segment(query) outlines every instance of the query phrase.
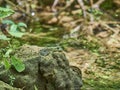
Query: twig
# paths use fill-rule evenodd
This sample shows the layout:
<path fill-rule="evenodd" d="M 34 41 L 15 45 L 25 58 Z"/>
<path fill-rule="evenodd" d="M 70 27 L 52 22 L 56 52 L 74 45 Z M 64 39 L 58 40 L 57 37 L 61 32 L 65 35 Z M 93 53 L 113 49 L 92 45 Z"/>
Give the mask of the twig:
<path fill-rule="evenodd" d="M 74 0 L 71 1 L 62 9 L 56 13 L 56 16 L 58 16 L 58 15 L 69 7 L 70 7 Z"/>
<path fill-rule="evenodd" d="M 29 15 L 25 10 L 20 7 L 16 5 L 12 2 L 9 0 L 5 0 L 6 2 L 12 6 L 17 8 L 24 13 L 30 17 L 32 17 L 30 13 Z"/>

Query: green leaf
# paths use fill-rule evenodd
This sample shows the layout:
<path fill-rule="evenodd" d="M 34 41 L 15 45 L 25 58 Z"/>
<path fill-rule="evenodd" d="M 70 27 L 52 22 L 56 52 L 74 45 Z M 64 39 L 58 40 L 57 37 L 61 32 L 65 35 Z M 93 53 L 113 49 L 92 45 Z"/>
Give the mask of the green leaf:
<path fill-rule="evenodd" d="M 4 63 L 5 69 L 9 70 L 11 66 L 10 62 L 6 59 L 4 59 Z"/>
<path fill-rule="evenodd" d="M 11 9 L 0 7 L 0 18 L 5 18 L 13 14 L 15 12 Z"/>
<path fill-rule="evenodd" d="M 34 89 L 37 90 L 38 90 L 37 86 L 35 85 L 34 84 Z"/>
<path fill-rule="evenodd" d="M 19 32 L 25 32 L 27 30 L 23 27 L 18 28 L 20 27 L 17 28 L 21 31 Z"/>
<path fill-rule="evenodd" d="M 27 28 L 27 25 L 25 23 L 21 22 L 19 24 L 18 22 L 18 27 L 23 27 Z"/>
<path fill-rule="evenodd" d="M 10 40 L 10 38 L 8 38 L 4 35 L 0 35 L 0 39 L 3 40 Z"/>
<path fill-rule="evenodd" d="M 15 32 L 9 32 L 9 34 L 12 34 L 10 35 L 20 38 L 26 33 L 24 33 L 17 31 Z"/>
<path fill-rule="evenodd" d="M 14 25 L 11 25 L 9 33 L 10 34 L 13 36 L 20 38 L 25 34 L 26 33 L 24 33 L 17 31 L 18 26 L 16 24 L 12 24 Z"/>
<path fill-rule="evenodd" d="M 23 62 L 19 59 L 13 56 L 12 58 L 11 56 L 11 63 L 15 68 L 18 72 L 21 72 L 25 70 L 25 66 Z"/>
<path fill-rule="evenodd" d="M 16 32 L 17 30 L 17 26 L 18 25 L 15 24 L 11 25 L 10 30 L 10 32 Z"/>
<path fill-rule="evenodd" d="M 6 57 L 10 57 L 10 53 L 12 52 L 12 49 L 8 49 L 4 56 Z"/>
<path fill-rule="evenodd" d="M 12 22 L 14 21 L 8 20 L 3 20 L 2 23 L 5 24 L 11 24 L 11 25 L 16 23 Z"/>

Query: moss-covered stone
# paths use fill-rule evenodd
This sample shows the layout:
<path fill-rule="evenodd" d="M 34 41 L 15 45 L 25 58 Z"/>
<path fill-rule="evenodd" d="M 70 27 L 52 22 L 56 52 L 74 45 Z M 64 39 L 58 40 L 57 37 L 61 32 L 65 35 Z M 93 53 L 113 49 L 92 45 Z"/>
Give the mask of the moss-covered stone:
<path fill-rule="evenodd" d="M 38 47 L 38 48 L 34 46 L 25 46 L 26 48 L 21 47 L 21 48 L 18 49 L 18 51 L 16 51 L 15 56 L 17 56 L 22 59 L 25 65 L 25 70 L 21 72 L 17 72 L 14 67 L 11 67 L 9 71 L 5 70 L 3 66 L 0 67 L 0 80 L 5 82 L 9 84 L 12 83 L 14 87 L 20 88 L 24 88 L 24 90 L 34 90 L 36 86 L 38 90 L 80 90 L 80 89 L 82 85 L 81 71 L 77 67 L 73 67 L 69 65 L 69 62 L 66 57 L 61 48 L 55 47 L 44 48 L 42 49 Z M 10 76 L 14 77 L 14 79 L 10 78 Z M 26 56 L 28 57 L 25 57 Z"/>

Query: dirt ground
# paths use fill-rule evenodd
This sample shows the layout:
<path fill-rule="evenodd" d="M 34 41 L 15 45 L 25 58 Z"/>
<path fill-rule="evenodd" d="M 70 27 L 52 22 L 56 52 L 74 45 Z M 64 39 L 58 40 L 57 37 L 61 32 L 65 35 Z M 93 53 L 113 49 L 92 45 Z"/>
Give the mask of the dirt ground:
<path fill-rule="evenodd" d="M 65 54 L 68 56 L 68 57 L 70 61 L 70 64 L 74 66 L 76 66 L 80 68 L 82 72 L 83 80 L 84 84 L 83 85 L 82 90 L 120 90 L 120 68 L 119 63 L 118 67 L 115 67 L 114 61 L 110 61 L 112 62 L 110 63 L 109 64 L 106 57 L 105 65 L 101 64 L 104 62 L 100 61 L 96 61 L 101 57 L 103 56 L 100 56 L 96 55 L 98 54 L 92 53 L 86 50 L 76 49 L 71 49 L 70 51 Z M 103 54 L 104 59 L 105 58 L 104 56 Z M 119 61 L 120 63 L 120 60 Z"/>

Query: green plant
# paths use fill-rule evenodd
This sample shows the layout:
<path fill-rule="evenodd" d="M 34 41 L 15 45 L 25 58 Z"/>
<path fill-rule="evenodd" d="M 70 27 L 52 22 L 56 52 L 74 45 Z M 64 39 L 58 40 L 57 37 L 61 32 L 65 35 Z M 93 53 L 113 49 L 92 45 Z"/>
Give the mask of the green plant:
<path fill-rule="evenodd" d="M 10 56 L 11 51 L 12 53 L 13 48 L 11 44 L 10 45 L 10 41 L 8 41 L 9 47 L 5 49 L 1 48 L 3 49 L 0 49 L 0 57 L 2 58 L 3 62 L 4 65 L 7 70 L 9 70 L 11 66 L 15 67 L 15 68 L 18 72 L 22 72 L 25 68 L 25 66 L 20 59 L 19 59 L 14 56 Z M 26 24 L 21 22 L 17 24 L 10 20 L 3 20 L 3 18 L 5 18 L 13 14 L 15 12 L 11 9 L 5 8 L 0 7 L 0 17 L 1 21 L 0 22 L 2 22 L 4 24 L 9 24 L 10 26 L 10 30 L 8 30 L 8 33 L 13 36 L 17 37 L 21 37 L 24 33 L 23 33 L 19 31 L 23 31 L 23 28 L 20 27 L 27 27 L 27 25 Z M 0 39 L 5 40 L 10 40 L 10 38 L 7 38 L 6 35 L 0 35 Z"/>
<path fill-rule="evenodd" d="M 14 75 L 13 75 L 10 73 L 9 75 L 10 85 L 13 85 L 13 83 L 15 79 Z"/>
<path fill-rule="evenodd" d="M 9 49 L 5 49 L 7 50 L 3 49 L 3 52 L 0 53 L 2 55 L 3 63 L 4 65 L 6 70 L 9 70 L 11 67 L 12 65 L 18 72 L 22 72 L 25 68 L 25 66 L 23 62 L 18 58 L 14 56 L 11 56 L 10 53 L 14 50 L 10 48 Z"/>
<path fill-rule="evenodd" d="M 0 7 L 0 19 L 2 19 L 7 17 L 13 14 L 15 12 L 11 9 Z"/>
<path fill-rule="evenodd" d="M 34 90 L 38 90 L 38 89 L 36 85 L 34 85 Z"/>
<path fill-rule="evenodd" d="M 24 29 L 28 27 L 27 26 L 25 23 L 21 22 L 20 22 L 17 24 L 10 20 L 2 20 L 5 18 L 13 14 L 15 12 L 11 9 L 0 7 L 0 22 L 2 22 L 2 24 L 6 24 L 10 25 L 10 27 L 8 31 L 7 32 L 12 36 L 18 37 L 22 37 L 22 35 L 26 34 L 24 33 L 22 32 L 26 30 Z M 10 38 L 7 38 L 6 35 L 0 35 L 0 39 L 3 40 L 10 40 Z"/>
<path fill-rule="evenodd" d="M 94 16 L 95 20 L 99 20 L 101 15 L 103 15 L 103 12 L 99 10 L 95 9 L 88 9 L 88 12 L 92 14 Z"/>
<path fill-rule="evenodd" d="M 13 56 L 11 58 L 11 65 L 13 65 L 18 72 L 23 72 L 21 71 L 25 70 L 25 66 L 21 60 Z"/>
<path fill-rule="evenodd" d="M 17 24 L 11 20 L 3 20 L 2 23 L 5 24 L 10 25 L 10 27 L 8 31 L 9 34 L 16 37 L 20 37 L 19 38 L 23 36 L 25 33 L 24 32 L 26 27 L 27 29 L 27 25 L 25 23 L 21 22 L 17 23 Z"/>
<path fill-rule="evenodd" d="M 11 9 L 0 7 L 0 23 L 1 23 L 3 19 L 13 14 L 15 12 Z M 0 35 L 0 39 L 3 40 L 10 40 L 10 38 L 8 38 L 4 35 Z"/>
<path fill-rule="evenodd" d="M 93 38 L 91 39 L 93 40 L 89 41 L 89 38 L 83 37 L 82 39 L 81 37 L 80 44 L 81 48 L 87 49 L 95 53 L 98 53 L 99 51 L 100 45 L 97 39 Z"/>

